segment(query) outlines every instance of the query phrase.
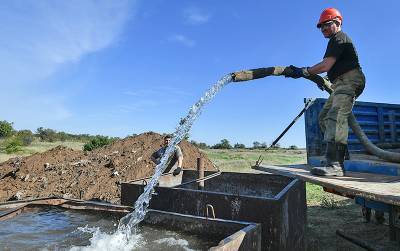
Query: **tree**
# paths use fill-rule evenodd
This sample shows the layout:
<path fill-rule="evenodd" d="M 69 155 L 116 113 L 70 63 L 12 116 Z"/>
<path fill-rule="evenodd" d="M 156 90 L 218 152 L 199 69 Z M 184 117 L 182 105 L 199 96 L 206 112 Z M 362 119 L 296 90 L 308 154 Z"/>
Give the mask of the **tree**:
<path fill-rule="evenodd" d="M 13 135 L 15 131 L 13 127 L 13 123 L 5 120 L 4 121 L 0 121 L 0 138 L 5 138 Z"/>
<path fill-rule="evenodd" d="M 273 146 L 269 148 L 273 149 L 280 149 L 281 147 L 279 143 L 278 143 Z"/>
<path fill-rule="evenodd" d="M 206 149 L 210 148 L 207 144 L 202 142 L 198 142 L 194 140 L 191 140 L 190 143 L 197 147 L 201 149 Z"/>
<path fill-rule="evenodd" d="M 245 147 L 245 145 L 243 144 L 236 143 L 234 146 L 235 149 L 244 149 Z"/>
<path fill-rule="evenodd" d="M 42 127 L 39 127 L 36 132 L 36 133 L 40 138 L 43 141 L 53 142 L 57 140 L 57 134 L 55 130 L 51 129 L 46 129 Z"/>
<path fill-rule="evenodd" d="M 260 142 L 256 141 L 254 142 L 253 143 L 253 148 L 256 149 L 260 148 L 261 144 Z"/>
<path fill-rule="evenodd" d="M 232 147 L 227 139 L 222 139 L 221 142 L 213 146 L 212 148 L 217 149 L 232 149 Z"/>
<path fill-rule="evenodd" d="M 58 132 L 56 136 L 58 140 L 63 141 L 63 142 L 71 138 L 72 140 L 73 136 L 71 136 L 65 132 L 61 132 L 63 131 L 59 132 Z"/>

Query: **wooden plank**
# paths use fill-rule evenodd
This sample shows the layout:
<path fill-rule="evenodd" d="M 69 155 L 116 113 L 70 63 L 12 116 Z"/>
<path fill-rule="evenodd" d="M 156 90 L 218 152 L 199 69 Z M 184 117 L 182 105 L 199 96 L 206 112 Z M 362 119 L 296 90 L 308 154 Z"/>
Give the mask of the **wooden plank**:
<path fill-rule="evenodd" d="M 390 176 L 375 174 L 350 172 L 346 172 L 346 176 L 342 177 L 325 177 L 312 175 L 309 171 L 309 167 L 305 165 L 287 166 L 274 166 L 262 165 L 258 167 L 253 167 L 253 169 L 285 176 L 297 178 L 314 184 L 320 185 L 324 187 L 333 189 L 343 194 L 347 195 L 358 196 L 376 201 L 384 202 L 388 204 L 400 206 L 400 176 Z"/>

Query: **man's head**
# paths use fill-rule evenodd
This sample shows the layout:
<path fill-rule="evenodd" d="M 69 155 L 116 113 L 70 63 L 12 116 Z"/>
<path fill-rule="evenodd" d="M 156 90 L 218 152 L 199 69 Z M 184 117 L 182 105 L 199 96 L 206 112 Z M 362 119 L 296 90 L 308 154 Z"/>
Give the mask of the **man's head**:
<path fill-rule="evenodd" d="M 343 20 L 341 13 L 336 9 L 332 8 L 327 8 L 322 12 L 318 23 L 317 24 L 317 28 L 321 29 L 321 31 L 326 39 L 331 37 L 339 31 L 341 30 L 341 27 Z"/>
<path fill-rule="evenodd" d="M 164 137 L 164 146 L 167 146 L 171 140 L 172 139 L 172 135 L 168 134 Z"/>

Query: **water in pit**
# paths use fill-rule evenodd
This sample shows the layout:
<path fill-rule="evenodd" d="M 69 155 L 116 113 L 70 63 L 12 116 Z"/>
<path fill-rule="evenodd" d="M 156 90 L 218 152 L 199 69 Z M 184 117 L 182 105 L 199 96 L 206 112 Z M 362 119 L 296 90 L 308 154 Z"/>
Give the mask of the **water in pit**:
<path fill-rule="evenodd" d="M 115 232 L 117 228 L 118 219 L 103 214 L 82 212 L 75 210 L 65 210 L 57 208 L 48 208 L 44 209 L 32 209 L 32 211 L 25 212 L 10 219 L 4 221 L 0 221 L 0 250 L 205 250 L 217 244 L 213 241 L 180 232 L 171 231 L 147 225 L 140 226 L 136 234 L 131 236 L 130 242 L 126 245 L 116 239 L 115 236 L 110 234 Z M 115 239 L 110 239 L 110 235 Z"/>

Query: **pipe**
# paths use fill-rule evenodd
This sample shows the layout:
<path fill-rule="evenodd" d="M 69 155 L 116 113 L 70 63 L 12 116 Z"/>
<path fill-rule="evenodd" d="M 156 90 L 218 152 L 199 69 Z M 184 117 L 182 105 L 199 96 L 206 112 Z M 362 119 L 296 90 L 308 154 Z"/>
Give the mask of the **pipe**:
<path fill-rule="evenodd" d="M 354 133 L 360 141 L 365 148 L 367 152 L 380 158 L 388 161 L 400 163 L 400 153 L 393 152 L 384 150 L 380 148 L 375 145 L 369 140 L 367 136 L 362 130 L 355 117 L 352 112 L 348 119 L 349 125 L 352 129 Z M 277 66 L 275 67 L 261 68 L 242 71 L 234 73 L 234 82 L 246 81 L 255 79 L 262 78 L 273 75 L 274 76 L 279 76 L 284 75 L 284 71 L 289 70 L 289 68 Z M 331 85 L 333 84 L 326 79 L 318 75 L 311 75 L 305 78 L 317 84 L 319 88 L 324 90 L 331 94 L 333 90 L 332 91 Z"/>
<path fill-rule="evenodd" d="M 203 158 L 199 157 L 201 158 L 197 158 L 197 167 L 198 175 L 198 179 L 201 180 L 198 184 L 198 189 L 200 190 L 204 190 L 204 181 L 201 179 L 204 179 L 204 165 Z"/>
<path fill-rule="evenodd" d="M 269 147 L 269 148 L 273 148 L 278 142 L 286 133 L 297 121 L 305 112 L 314 102 L 314 101 L 315 100 L 311 99 L 307 101 L 306 102 L 305 106 L 300 112 L 293 120 L 284 130 L 272 143 Z"/>

